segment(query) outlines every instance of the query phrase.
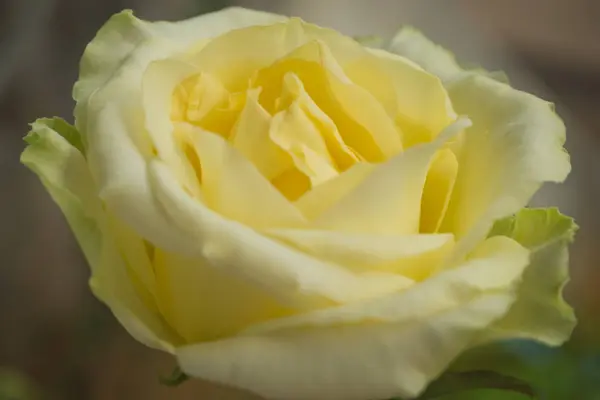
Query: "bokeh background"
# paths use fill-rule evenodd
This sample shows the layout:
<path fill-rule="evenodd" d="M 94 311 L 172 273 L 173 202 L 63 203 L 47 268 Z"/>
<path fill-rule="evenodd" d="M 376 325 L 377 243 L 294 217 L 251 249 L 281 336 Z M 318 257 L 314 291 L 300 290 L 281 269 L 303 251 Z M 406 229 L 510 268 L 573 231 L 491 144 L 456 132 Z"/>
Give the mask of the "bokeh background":
<path fill-rule="evenodd" d="M 195 380 L 173 389 L 158 384 L 158 376 L 170 373 L 175 361 L 136 343 L 118 326 L 106 308 L 92 297 L 87 287 L 88 270 L 63 218 L 33 175 L 17 162 L 29 123 L 39 116 L 61 116 L 71 121 L 72 109 L 71 88 L 77 77 L 78 60 L 87 44 L 108 16 L 125 8 L 132 8 L 138 16 L 148 19 L 177 20 L 233 4 L 292 15 L 354 35 L 391 35 L 402 23 L 416 26 L 436 41 L 453 50 L 464 64 L 507 72 L 513 85 L 555 102 L 568 127 L 568 147 L 572 156 L 573 172 L 566 185 L 546 187 L 535 200 L 536 205 L 558 205 L 562 211 L 575 217 L 582 228 L 572 249 L 572 281 L 568 288 L 568 299 L 576 307 L 581 323 L 569 346 L 580 354 L 594 354 L 600 341 L 600 242 L 600 159 L 595 157 L 600 150 L 600 29 L 600 1 L 591 0 L 212 0 L 0 0 L 0 400 L 51 399 L 64 400 L 257 399 L 249 395 Z M 567 387 L 563 399 L 589 400 L 594 397 L 574 397 Z"/>

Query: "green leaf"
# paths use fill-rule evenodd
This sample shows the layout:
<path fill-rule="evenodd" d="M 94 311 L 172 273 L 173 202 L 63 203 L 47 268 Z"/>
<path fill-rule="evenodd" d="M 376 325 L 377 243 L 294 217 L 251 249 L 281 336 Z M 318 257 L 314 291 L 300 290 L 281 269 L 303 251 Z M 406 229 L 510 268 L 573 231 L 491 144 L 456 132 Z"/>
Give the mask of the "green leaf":
<path fill-rule="evenodd" d="M 473 371 L 458 373 L 447 373 L 443 375 L 431 384 L 423 395 L 419 396 L 419 400 L 437 399 L 444 396 L 460 394 L 461 396 L 470 391 L 481 389 L 489 390 L 494 389 L 519 395 L 526 398 L 534 398 L 535 393 L 531 387 L 526 383 L 516 378 L 489 371 Z"/>
<path fill-rule="evenodd" d="M 178 367 L 175 367 L 170 376 L 164 377 L 160 377 L 160 381 L 164 386 L 174 387 L 178 386 L 189 379 L 190 377 L 186 374 Z"/>
<path fill-rule="evenodd" d="M 538 399 L 549 400 L 581 399 L 590 400 L 600 400 L 600 357 L 595 354 L 573 352 L 567 345 L 559 348 L 550 347 L 534 341 L 526 340 L 514 340 L 494 343 L 473 349 L 459 358 L 450 369 L 454 371 L 468 371 L 475 365 L 483 369 L 493 370 L 505 375 L 514 377 L 528 383 L 533 389 Z M 472 397 L 483 400 L 497 399 L 495 397 L 483 397 Z M 467 396 L 464 400 L 472 398 Z"/>
<path fill-rule="evenodd" d="M 478 390 L 471 390 L 464 392 L 439 397 L 435 400 L 532 400 L 530 396 L 514 392 L 494 389 L 480 389 Z"/>

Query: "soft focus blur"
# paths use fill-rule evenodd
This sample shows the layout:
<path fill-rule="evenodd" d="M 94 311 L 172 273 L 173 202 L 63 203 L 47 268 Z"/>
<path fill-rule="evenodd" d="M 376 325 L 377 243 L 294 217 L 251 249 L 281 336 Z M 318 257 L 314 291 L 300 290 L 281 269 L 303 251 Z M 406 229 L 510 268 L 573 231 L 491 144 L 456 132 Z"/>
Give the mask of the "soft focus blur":
<path fill-rule="evenodd" d="M 11 399 L 106 400 L 251 399 L 255 397 L 206 383 L 188 382 L 174 390 L 160 385 L 158 377 L 170 373 L 175 361 L 133 341 L 100 303 L 91 296 L 87 286 L 88 270 L 63 218 L 35 177 L 18 162 L 28 124 L 40 116 L 60 116 L 72 121 L 71 87 L 77 78 L 78 61 L 86 45 L 109 15 L 129 7 L 141 18 L 177 20 L 233 4 L 298 16 L 321 25 L 332 27 L 350 35 L 391 35 L 402 24 L 414 25 L 436 41 L 455 52 L 464 65 L 481 65 L 488 69 L 505 71 L 514 85 L 555 102 L 568 127 L 568 145 L 574 169 L 567 184 L 545 188 L 536 199 L 536 205 L 555 205 L 576 218 L 581 228 L 572 250 L 572 281 L 568 288 L 569 301 L 576 307 L 581 322 L 572 342 L 577 348 L 592 349 L 600 337 L 600 271 L 596 265 L 600 257 L 600 246 L 595 242 L 600 233 L 600 160 L 593 157 L 600 149 L 600 114 L 596 113 L 600 99 L 600 4 L 597 0 L 371 0 L 54 0 L 0 0 L 0 265 L 0 400 L 3 390 L 13 390 Z"/>

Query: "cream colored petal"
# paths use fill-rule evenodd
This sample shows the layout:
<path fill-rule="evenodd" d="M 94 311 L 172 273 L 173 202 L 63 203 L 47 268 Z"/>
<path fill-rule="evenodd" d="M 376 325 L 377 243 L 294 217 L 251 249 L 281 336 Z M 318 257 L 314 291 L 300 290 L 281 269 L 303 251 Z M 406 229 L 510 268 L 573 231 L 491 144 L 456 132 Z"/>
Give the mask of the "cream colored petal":
<path fill-rule="evenodd" d="M 139 82 L 140 76 L 135 77 L 135 72 L 143 71 L 147 63 L 177 53 L 202 40 L 215 37 L 231 30 L 254 25 L 266 25 L 288 19 L 286 17 L 274 14 L 235 7 L 232 7 L 179 22 L 150 22 L 137 19 L 130 10 L 113 15 L 105 24 L 86 48 L 81 63 L 79 80 L 74 89 L 73 95 L 77 102 L 84 102 L 98 89 L 114 81 L 126 82 L 133 77 L 133 83 Z"/>
<path fill-rule="evenodd" d="M 196 242 L 196 257 L 202 257 L 213 267 L 235 275 L 265 290 L 285 303 L 304 308 L 350 302 L 395 291 L 406 286 L 406 279 L 392 274 L 376 273 L 355 274 L 337 265 L 318 260 L 263 236 L 246 226 L 226 219 L 191 198 L 176 184 L 168 168 L 156 160 L 151 166 L 152 182 L 162 206 L 169 214 L 171 225 Z"/>
<path fill-rule="evenodd" d="M 107 304 L 126 329 L 139 341 L 155 348 L 171 351 L 174 345 L 180 344 L 179 340 L 162 322 L 150 303 L 143 300 L 127 274 L 128 269 L 120 252 L 114 245 L 111 233 L 107 230 L 106 217 L 91 175 L 82 154 L 65 139 L 67 132 L 53 130 L 64 124 L 54 124 L 52 120 L 44 119 L 35 122 L 27 139 L 29 145 L 22 154 L 21 161 L 37 174 L 42 182 L 64 214 L 92 270 L 91 287 L 99 298 Z"/>
<path fill-rule="evenodd" d="M 392 43 L 391 50 L 410 59 L 444 80 L 454 107 L 457 113 L 467 115 L 473 120 L 473 127 L 466 132 L 464 148 L 458 161 L 459 171 L 454 192 L 441 231 L 450 231 L 464 238 L 456 257 L 463 255 L 486 235 L 494 220 L 507 216 L 521 209 L 544 182 L 562 182 L 570 171 L 569 156 L 563 148 L 565 140 L 565 126 L 554 110 L 552 105 L 534 96 L 514 89 L 479 72 L 462 70 L 449 52 L 434 44 L 418 32 L 409 29 L 401 31 Z"/>
<path fill-rule="evenodd" d="M 436 76 L 424 70 L 412 61 L 383 50 L 371 49 L 365 56 L 355 60 L 348 65 L 344 65 L 344 69 L 350 78 L 356 83 L 370 91 L 375 97 L 381 101 L 388 114 L 398 125 L 402 132 L 402 145 L 407 148 L 419 143 L 424 143 L 433 140 L 437 134 L 449 124 L 456 119 L 456 114 L 453 110 L 451 101 L 440 79 Z"/>
<path fill-rule="evenodd" d="M 189 375 L 252 391 L 267 398 L 287 400 L 303 400 L 311 398 L 327 400 L 352 400 L 401 398 L 414 398 L 422 392 L 427 384 L 441 373 L 455 357 L 467 347 L 476 334 L 505 312 L 512 299 L 509 295 L 490 294 L 462 305 L 461 309 L 443 312 L 425 320 L 418 325 L 399 323 L 373 324 L 324 328 L 295 333 L 240 337 L 217 342 L 179 348 L 176 352 L 179 365 Z"/>
<path fill-rule="evenodd" d="M 175 173 L 181 185 L 185 187 L 196 196 L 200 196 L 200 187 L 194 167 L 185 155 L 183 147 L 179 143 L 171 117 L 172 97 L 178 85 L 187 78 L 196 74 L 196 69 L 190 65 L 175 59 L 167 59 L 150 63 L 144 74 L 142 82 L 142 101 L 145 117 L 145 127 L 157 157 L 165 161 Z"/>
<path fill-rule="evenodd" d="M 464 72 L 457 63 L 452 53 L 431 41 L 419 32 L 411 28 L 404 28 L 395 35 L 390 45 L 390 51 L 412 60 L 426 70 L 446 81 L 450 80 L 460 75 Z"/>
<path fill-rule="evenodd" d="M 228 89 L 235 91 L 243 90 L 247 83 L 247 79 L 254 71 L 268 66 L 292 52 L 310 42 L 318 40 L 325 44 L 333 53 L 335 59 L 341 62 L 346 63 L 365 54 L 365 49 L 349 37 L 343 35 L 333 30 L 323 28 L 305 22 L 297 18 L 289 19 L 280 17 L 282 22 L 270 26 L 239 30 L 234 30 L 213 40 L 199 52 L 190 58 L 195 65 L 212 74 L 220 76 Z M 262 46 L 255 46 L 258 42 Z M 259 22 L 255 25 L 264 25 Z"/>
<path fill-rule="evenodd" d="M 104 199 L 120 218 L 124 220 L 145 237 L 165 248 L 184 250 L 193 246 L 185 237 L 181 237 L 164 223 L 146 178 L 146 163 L 154 154 L 153 144 L 145 129 L 145 115 L 142 106 L 141 94 L 143 73 L 151 62 L 179 54 L 198 41 L 221 34 L 232 29 L 252 25 L 268 24 L 283 19 L 275 15 L 234 8 L 210 14 L 179 23 L 149 23 L 135 18 L 129 10 L 112 17 L 87 47 L 82 58 L 79 79 L 74 88 L 73 95 L 77 103 L 75 113 L 77 126 L 81 133 L 88 152 L 86 156 L 93 176 Z"/>
<path fill-rule="evenodd" d="M 122 263 L 126 268 L 130 279 L 139 295 L 148 303 L 155 303 L 156 285 L 156 279 L 152 262 L 155 255 L 155 250 L 154 246 L 140 237 L 129 227 L 117 219 L 111 213 L 106 213 L 104 218 L 106 234 L 112 238 L 115 247 L 118 251 L 123 259 Z"/>
<path fill-rule="evenodd" d="M 473 344 L 478 335 L 506 312 L 514 300 L 513 289 L 528 261 L 528 251 L 508 238 L 497 238 L 486 242 L 468 263 L 456 269 L 445 272 L 403 292 L 372 300 L 269 322 L 250 328 L 242 335 L 221 341 L 182 347 L 177 350 L 178 363 L 187 374 L 250 390 L 268 398 L 297 399 L 317 398 L 331 400 L 355 400 L 401 397 L 411 398 L 420 394 L 427 384 L 441 373 L 454 358 Z"/>
<path fill-rule="evenodd" d="M 283 319 L 270 321 L 248 328 L 245 332 L 250 335 L 292 330 L 301 327 L 314 327 L 337 326 L 344 323 L 353 324 L 364 320 L 385 322 L 398 321 L 406 322 L 424 319 L 427 315 L 437 313 L 447 309 L 458 307 L 464 302 L 472 300 L 481 294 L 506 292 L 514 298 L 515 292 L 529 261 L 530 252 L 516 241 L 507 237 L 499 236 L 483 240 L 462 264 L 452 269 L 444 270 L 428 279 L 401 292 L 392 293 L 376 298 L 354 303 L 311 312 Z M 415 308 L 413 304 L 420 304 Z"/>
<path fill-rule="evenodd" d="M 242 279 L 226 270 L 210 264 L 204 258 L 189 258 L 157 249 L 154 262 L 157 279 L 157 303 L 163 317 L 187 343 L 193 343 L 210 341 L 236 334 L 240 330 L 249 325 L 271 319 L 292 315 L 296 310 L 281 304 L 267 291 Z"/>
<path fill-rule="evenodd" d="M 136 278 L 130 275 L 128 267 L 111 237 L 110 233 L 106 233 L 103 240 L 101 257 L 94 273 L 90 280 L 90 286 L 94 294 L 101 300 L 106 303 L 119 321 L 135 339 L 150 347 L 166 351 L 173 352 L 173 348 L 184 343 L 181 337 L 166 324 L 159 313 L 155 303 L 149 301 L 134 283 Z"/>
<path fill-rule="evenodd" d="M 300 249 L 305 252 L 322 260 L 333 262 L 358 272 L 371 270 L 376 271 L 392 272 L 417 281 L 424 279 L 437 270 L 438 266 L 449 256 L 453 246 L 453 236 L 449 234 L 417 235 L 398 236 L 394 235 L 377 235 L 351 234 L 326 231 L 300 230 L 281 230 L 268 230 L 266 234 Z"/>
<path fill-rule="evenodd" d="M 470 125 L 470 121 L 466 119 L 460 119 L 441 133 L 436 141 L 411 148 L 377 167 L 372 173 L 337 203 L 323 213 L 312 222 L 314 229 L 330 230 L 359 233 L 382 234 L 418 234 L 421 209 L 421 199 L 427 173 L 434 155 L 448 140 Z"/>
<path fill-rule="evenodd" d="M 544 182 L 562 182 L 570 171 L 569 156 L 562 146 L 565 140 L 565 125 L 554 112 L 552 105 L 532 95 L 518 91 L 506 85 L 481 75 L 472 74 L 456 80 L 447 86 L 457 112 L 469 115 L 474 125 L 465 132 L 464 142 L 458 162 L 459 168 L 454 191 L 440 231 L 454 233 L 463 239 L 457 255 L 464 254 L 486 235 L 495 220 L 513 214 L 525 206 L 533 195 Z"/>
<path fill-rule="evenodd" d="M 314 33 L 312 27 L 298 19 L 291 19 L 284 22 L 266 26 L 258 26 L 247 29 L 233 30 L 211 41 L 199 52 L 190 56 L 189 61 L 202 70 L 218 77 L 228 90 L 235 92 L 244 90 L 247 86 L 248 80 L 256 70 L 266 67 L 282 57 L 286 54 L 309 41 Z"/>
<path fill-rule="evenodd" d="M 103 215 L 102 206 L 97 194 L 97 189 L 91 176 L 85 159 L 81 152 L 65 139 L 67 134 L 66 129 L 73 129 L 68 123 L 58 120 L 64 124 L 63 130 L 58 126 L 55 119 L 38 119 L 31 126 L 31 130 L 25 139 L 28 145 L 21 155 L 20 161 L 38 176 L 40 180 L 55 202 L 60 208 L 80 245 L 91 268 L 95 267 L 100 256 L 102 239 L 96 222 Z M 73 132 L 78 135 L 77 131 Z"/>
<path fill-rule="evenodd" d="M 86 154 L 88 163 L 94 179 L 98 186 L 99 196 L 117 217 L 127 224 L 143 238 L 162 248 L 182 252 L 186 254 L 196 247 L 196 242 L 174 228 L 165 216 L 165 212 L 158 204 L 149 181 L 147 161 L 128 135 L 128 129 L 121 114 L 126 110 L 119 110 L 115 104 L 108 104 L 89 120 L 90 126 L 95 127 L 101 124 L 102 135 L 92 135 L 88 137 L 90 151 Z"/>

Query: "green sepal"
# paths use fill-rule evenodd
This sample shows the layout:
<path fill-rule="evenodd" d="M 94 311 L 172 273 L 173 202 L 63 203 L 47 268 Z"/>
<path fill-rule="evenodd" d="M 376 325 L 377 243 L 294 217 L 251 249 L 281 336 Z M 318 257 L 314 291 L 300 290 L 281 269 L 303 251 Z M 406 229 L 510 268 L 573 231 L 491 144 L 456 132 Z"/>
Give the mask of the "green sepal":
<path fill-rule="evenodd" d="M 173 387 L 178 386 L 191 378 L 186 374 L 178 367 L 175 367 L 170 375 L 165 377 L 160 377 L 160 383 L 166 386 Z"/>

